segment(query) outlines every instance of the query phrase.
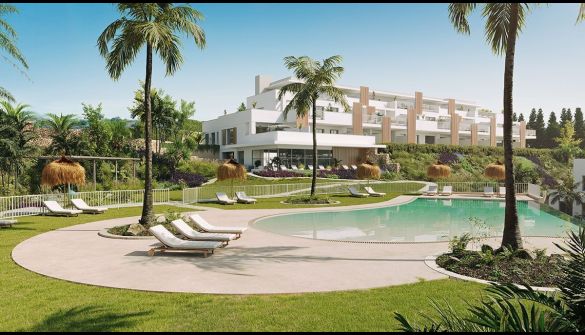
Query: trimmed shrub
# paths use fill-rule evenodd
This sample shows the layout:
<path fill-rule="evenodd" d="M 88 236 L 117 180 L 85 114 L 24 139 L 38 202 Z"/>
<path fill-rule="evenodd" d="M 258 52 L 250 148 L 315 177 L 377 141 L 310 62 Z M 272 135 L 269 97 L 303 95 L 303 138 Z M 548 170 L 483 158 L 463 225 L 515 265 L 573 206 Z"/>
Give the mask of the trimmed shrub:
<path fill-rule="evenodd" d="M 209 180 L 207 178 L 198 174 L 194 173 L 175 171 L 171 177 L 170 181 L 177 184 L 184 184 L 189 187 L 198 187 Z"/>
<path fill-rule="evenodd" d="M 304 177 L 305 175 L 301 173 L 297 172 L 289 171 L 283 171 L 261 170 L 263 171 L 258 171 L 254 172 L 254 174 L 262 177 L 283 178 L 287 178 Z"/>
<path fill-rule="evenodd" d="M 195 161 L 191 160 L 189 161 L 184 161 L 180 162 L 177 168 L 177 172 L 196 174 L 200 175 L 207 178 L 213 178 L 216 176 L 216 172 L 219 165 L 217 162 L 199 160 Z"/>

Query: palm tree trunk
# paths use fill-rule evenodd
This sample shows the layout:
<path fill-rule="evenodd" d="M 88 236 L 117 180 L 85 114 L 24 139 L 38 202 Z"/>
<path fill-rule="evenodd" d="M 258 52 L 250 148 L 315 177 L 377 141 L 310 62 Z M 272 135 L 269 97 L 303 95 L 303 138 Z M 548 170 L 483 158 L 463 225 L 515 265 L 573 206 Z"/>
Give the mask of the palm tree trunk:
<path fill-rule="evenodd" d="M 311 186 L 311 196 L 312 198 L 315 194 L 316 183 L 317 167 L 317 146 L 316 123 L 316 98 L 314 98 L 313 101 L 313 105 L 312 109 L 313 109 L 312 119 L 313 151 L 313 170 Z"/>
<path fill-rule="evenodd" d="M 504 107 L 504 114 L 503 137 L 505 168 L 505 183 L 506 193 L 505 222 L 502 241 L 502 247 L 507 247 L 513 250 L 522 249 L 523 246 L 519 224 L 516 203 L 516 196 L 514 186 L 515 181 L 514 177 L 513 162 L 512 133 L 513 97 L 513 81 L 514 61 L 515 47 L 518 25 L 518 11 L 519 3 L 511 4 L 510 20 L 508 29 L 509 33 L 507 40 L 505 62 L 504 85 L 504 95 L 503 99 Z"/>
<path fill-rule="evenodd" d="M 148 225 L 154 221 L 152 186 L 152 149 L 151 145 L 152 137 L 152 121 L 150 96 L 152 68 L 152 47 L 150 43 L 147 43 L 146 49 L 147 53 L 145 85 L 144 91 L 145 95 L 145 188 L 142 215 L 139 222 L 143 225 Z"/>

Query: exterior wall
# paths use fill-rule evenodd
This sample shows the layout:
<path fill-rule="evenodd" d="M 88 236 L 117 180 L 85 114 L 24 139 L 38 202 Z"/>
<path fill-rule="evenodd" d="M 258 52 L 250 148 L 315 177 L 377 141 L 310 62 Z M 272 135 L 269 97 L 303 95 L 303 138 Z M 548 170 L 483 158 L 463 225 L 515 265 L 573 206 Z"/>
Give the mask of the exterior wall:
<path fill-rule="evenodd" d="M 384 143 L 390 143 L 391 141 L 391 121 L 390 117 L 384 117 L 382 120 L 382 131 L 381 142 Z"/>
<path fill-rule="evenodd" d="M 414 109 L 415 107 L 415 112 L 417 115 L 422 114 L 423 95 L 422 92 L 415 92 L 415 104 Z"/>
<path fill-rule="evenodd" d="M 456 105 L 455 104 L 455 100 L 453 99 L 449 99 L 448 102 L 448 114 L 451 115 L 455 114 L 455 109 Z"/>
<path fill-rule="evenodd" d="M 342 164 L 349 165 L 353 164 L 357 164 L 364 160 L 360 155 L 362 154 L 358 148 L 333 147 L 333 157 L 334 157 L 342 161 Z"/>
<path fill-rule="evenodd" d="M 496 145 L 497 127 L 496 129 L 496 118 L 494 117 L 492 117 L 490 123 L 490 146 L 491 146 L 495 147 Z"/>
<path fill-rule="evenodd" d="M 526 146 L 526 123 L 525 121 L 521 121 L 520 123 L 519 130 L 519 134 L 520 140 L 519 145 L 521 148 L 525 148 Z"/>
<path fill-rule="evenodd" d="M 363 126 L 362 121 L 363 123 L 362 110 L 362 105 L 359 103 L 353 103 L 353 115 L 352 122 L 353 134 L 356 135 L 362 135 L 363 133 Z"/>
<path fill-rule="evenodd" d="M 459 126 L 461 118 L 462 117 L 456 114 L 451 115 L 451 131 L 450 129 L 451 135 L 451 144 L 454 145 L 458 145 L 459 143 Z"/>
<path fill-rule="evenodd" d="M 361 86 L 360 89 L 360 96 L 359 100 L 360 104 L 367 106 L 369 105 L 369 88 L 364 86 Z"/>
<path fill-rule="evenodd" d="M 474 124 L 471 125 L 471 145 L 478 145 L 478 125 L 474 123 Z"/>
<path fill-rule="evenodd" d="M 407 143 L 417 143 L 416 136 L 416 112 L 413 108 L 408 110 L 407 119 Z"/>

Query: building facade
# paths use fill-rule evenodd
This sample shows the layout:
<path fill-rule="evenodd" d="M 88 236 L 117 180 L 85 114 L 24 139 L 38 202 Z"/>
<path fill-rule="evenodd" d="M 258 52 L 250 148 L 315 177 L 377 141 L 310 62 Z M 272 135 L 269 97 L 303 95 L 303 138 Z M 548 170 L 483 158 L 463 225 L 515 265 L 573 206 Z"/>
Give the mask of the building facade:
<path fill-rule="evenodd" d="M 374 90 L 364 86 L 358 88 L 338 86 L 344 93 L 349 106 L 347 110 L 327 96 L 320 96 L 317 102 L 317 127 L 318 165 L 332 165 L 333 158 L 341 160 L 343 164 L 356 164 L 363 161 L 368 154 L 385 147 L 385 143 L 411 143 L 501 146 L 503 138 L 503 115 L 482 109 L 473 102 L 450 98 L 443 99 L 424 96 L 422 92 L 407 94 Z M 277 98 L 283 85 L 299 81 L 291 76 L 274 82 L 268 76 L 260 75 L 255 77 L 255 94 L 247 98 L 246 110 L 222 115 L 215 119 L 203 122 L 204 144 L 219 146 L 218 158 L 232 157 L 249 167 L 264 167 L 275 157 L 279 157 L 282 164 L 287 165 L 312 164 L 312 135 L 311 131 L 312 113 L 300 119 L 293 110 L 286 117 L 282 112 L 294 95 L 288 93 L 281 99 Z M 535 132 L 526 128 L 526 122 L 514 122 L 513 129 L 513 147 L 525 147 L 527 139 L 535 139 Z"/>

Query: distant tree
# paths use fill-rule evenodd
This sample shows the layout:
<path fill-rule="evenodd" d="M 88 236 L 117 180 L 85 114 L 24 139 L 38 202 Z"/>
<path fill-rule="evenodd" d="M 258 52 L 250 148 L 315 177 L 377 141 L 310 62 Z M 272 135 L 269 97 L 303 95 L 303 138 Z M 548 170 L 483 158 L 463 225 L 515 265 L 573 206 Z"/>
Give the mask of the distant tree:
<path fill-rule="evenodd" d="M 52 144 L 46 149 L 51 154 L 62 155 L 70 155 L 76 152 L 79 147 L 79 138 L 73 134 L 74 128 L 78 125 L 79 121 L 73 114 L 64 115 L 62 114 L 58 115 L 50 113 L 46 115 L 48 118 L 42 121 L 41 125 L 48 127 L 51 131 Z"/>
<path fill-rule="evenodd" d="M 533 107 L 529 115 L 529 119 L 527 125 L 528 128 L 531 129 L 535 129 L 536 127 L 536 109 L 534 108 Z"/>
<path fill-rule="evenodd" d="M 556 138 L 554 140 L 558 146 L 558 148 L 562 151 L 568 162 L 581 150 L 580 148 L 581 140 L 575 138 L 575 130 L 573 124 L 570 122 L 565 122 L 564 126 L 561 127 L 560 135 Z"/>
<path fill-rule="evenodd" d="M 513 112 L 512 121 L 517 122 L 518 120 L 518 118 L 516 112 Z"/>
<path fill-rule="evenodd" d="M 544 147 L 551 148 L 555 147 L 555 139 L 559 137 L 561 132 L 560 126 L 557 121 L 556 115 L 555 115 L 554 111 L 550 113 L 549 119 L 547 125 L 546 131 L 546 135 L 544 141 Z"/>
<path fill-rule="evenodd" d="M 521 113 L 519 117 L 518 118 L 518 122 L 525 121 L 524 117 L 525 116 Z"/>
<path fill-rule="evenodd" d="M 534 129 L 536 134 L 535 147 L 540 148 L 546 147 L 545 146 L 546 142 L 546 131 L 544 117 L 543 112 L 541 108 L 540 107 L 537 113 L 535 124 L 533 128 Z"/>
<path fill-rule="evenodd" d="M 84 134 L 87 138 L 87 142 L 89 146 L 88 150 L 92 155 L 105 156 L 109 156 L 112 142 L 112 132 L 104 118 L 102 111 L 102 107 L 101 102 L 96 108 L 90 104 L 86 104 L 82 103 L 83 114 L 87 124 L 87 128 L 85 129 Z"/>
<path fill-rule="evenodd" d="M 572 114 L 570 108 L 568 109 L 563 108 L 561 114 L 559 123 L 561 127 L 565 125 L 565 123 L 570 122 L 572 122 Z"/>
<path fill-rule="evenodd" d="M 581 144 L 580 145 L 583 150 L 585 147 L 585 125 L 583 117 L 583 114 L 580 107 L 577 107 L 575 111 L 574 120 L 575 136 L 576 138 L 581 140 Z"/>
<path fill-rule="evenodd" d="M 245 111 L 246 109 L 246 107 L 243 101 L 238 108 L 237 110 L 238 112 Z"/>

